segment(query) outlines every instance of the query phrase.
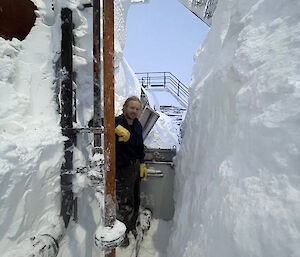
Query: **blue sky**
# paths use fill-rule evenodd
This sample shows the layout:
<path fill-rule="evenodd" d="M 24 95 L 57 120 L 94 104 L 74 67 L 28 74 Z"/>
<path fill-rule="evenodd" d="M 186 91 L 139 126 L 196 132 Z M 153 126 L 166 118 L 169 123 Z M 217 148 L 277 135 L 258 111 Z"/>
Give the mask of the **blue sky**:
<path fill-rule="evenodd" d="M 124 51 L 124 55 L 129 64 L 135 72 L 154 71 L 168 71 L 173 73 L 180 80 L 188 86 L 190 81 L 193 63 L 193 56 L 196 51 L 205 37 L 209 29 L 207 25 L 205 24 L 177 0 L 150 0 L 150 2 L 145 4 L 135 4 L 130 7 L 127 22 L 127 39 Z"/>

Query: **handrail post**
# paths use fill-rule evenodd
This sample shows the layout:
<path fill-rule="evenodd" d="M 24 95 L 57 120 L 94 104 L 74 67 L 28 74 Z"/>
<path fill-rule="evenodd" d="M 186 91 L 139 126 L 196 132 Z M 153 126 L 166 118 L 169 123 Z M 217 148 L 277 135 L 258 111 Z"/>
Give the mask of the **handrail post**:
<path fill-rule="evenodd" d="M 185 99 L 189 97 L 189 92 L 188 87 L 183 84 L 177 77 L 170 72 L 166 72 L 162 71 L 160 72 L 140 72 L 135 74 L 141 74 L 143 75 L 142 80 L 142 85 L 147 84 L 146 87 L 150 87 L 151 83 L 151 78 L 153 81 L 155 87 L 157 81 L 161 87 L 162 86 L 170 91 L 182 101 L 188 102 Z"/>
<path fill-rule="evenodd" d="M 142 76 L 142 82 L 141 80 L 142 84 L 142 87 L 146 88 L 145 87 L 147 86 L 144 86 L 144 78 Z"/>

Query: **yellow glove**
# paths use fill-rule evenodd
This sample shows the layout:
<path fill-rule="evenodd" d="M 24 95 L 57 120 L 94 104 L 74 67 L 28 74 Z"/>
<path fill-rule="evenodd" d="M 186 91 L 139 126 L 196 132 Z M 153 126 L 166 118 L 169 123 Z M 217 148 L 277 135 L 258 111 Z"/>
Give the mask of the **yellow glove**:
<path fill-rule="evenodd" d="M 145 163 L 141 163 L 140 166 L 140 175 L 141 179 L 145 180 L 147 177 L 147 169 Z"/>
<path fill-rule="evenodd" d="M 119 136 L 118 141 L 120 142 L 124 141 L 122 142 L 126 142 L 128 141 L 130 137 L 130 133 L 127 129 L 120 125 L 118 125 L 115 129 L 115 133 Z"/>

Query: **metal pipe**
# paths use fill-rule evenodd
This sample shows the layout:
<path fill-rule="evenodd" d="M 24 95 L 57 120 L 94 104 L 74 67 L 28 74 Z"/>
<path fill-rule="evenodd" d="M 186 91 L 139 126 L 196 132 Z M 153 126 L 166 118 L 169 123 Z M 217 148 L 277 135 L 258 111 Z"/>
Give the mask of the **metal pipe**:
<path fill-rule="evenodd" d="M 94 0 L 93 3 L 93 63 L 94 67 L 93 71 L 94 75 L 94 108 L 93 127 L 101 127 L 101 87 L 100 89 L 101 74 L 100 45 L 100 0 Z M 97 149 L 102 146 L 101 145 L 101 133 L 94 133 L 94 145 L 95 149 Z"/>
<path fill-rule="evenodd" d="M 115 135 L 114 98 L 114 67 L 113 63 L 114 57 L 114 0 L 103 0 L 103 47 L 104 91 L 104 163 L 106 174 L 105 197 L 105 226 L 113 226 L 116 219 L 116 209 L 115 205 L 116 201 L 115 192 Z M 115 248 L 109 253 L 105 253 L 107 257 L 115 257 Z"/>
<path fill-rule="evenodd" d="M 61 58 L 61 65 L 63 73 L 63 79 L 61 85 L 61 120 L 62 134 L 68 138 L 64 143 L 65 159 L 64 163 L 62 164 L 61 175 L 61 189 L 62 193 L 61 214 L 63 218 L 66 227 L 68 226 L 72 213 L 73 207 L 73 203 L 74 199 L 72 189 L 72 178 L 73 176 L 70 171 L 72 171 L 73 167 L 73 147 L 75 139 L 75 135 L 69 129 L 73 129 L 73 90 L 72 86 L 73 82 L 72 50 L 72 43 L 73 37 L 72 32 L 73 28 L 72 17 L 72 11 L 67 8 L 63 8 L 61 12 L 62 26 L 61 25 L 62 31 Z"/>

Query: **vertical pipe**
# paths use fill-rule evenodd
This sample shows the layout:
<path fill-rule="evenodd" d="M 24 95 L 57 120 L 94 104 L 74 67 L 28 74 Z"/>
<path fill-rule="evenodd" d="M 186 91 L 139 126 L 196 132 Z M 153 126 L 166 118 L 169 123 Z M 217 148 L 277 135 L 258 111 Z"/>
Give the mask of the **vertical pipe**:
<path fill-rule="evenodd" d="M 114 67 L 113 63 L 114 57 L 114 0 L 103 0 L 103 47 L 104 91 L 104 161 L 106 173 L 105 200 L 105 226 L 113 226 L 116 220 L 115 193 L 115 131 L 114 104 Z M 115 248 L 111 252 L 106 254 L 107 257 L 115 257 Z"/>
<path fill-rule="evenodd" d="M 73 91 L 72 84 L 73 78 L 72 55 L 72 37 L 73 39 L 72 31 L 73 27 L 72 20 L 72 11 L 67 8 L 63 8 L 61 12 L 62 25 L 61 60 L 61 66 L 64 74 L 63 79 L 61 85 L 61 123 L 62 131 L 63 135 L 68 138 L 64 144 L 65 158 L 65 162 L 62 164 L 61 179 L 62 201 L 61 206 L 61 214 L 63 218 L 66 228 L 68 226 L 72 212 L 73 204 L 72 179 L 72 174 L 70 174 L 73 168 L 73 151 L 72 147 L 74 143 L 74 135 L 72 131 L 73 125 L 73 105 L 72 101 L 73 97 Z"/>
<path fill-rule="evenodd" d="M 102 125 L 101 122 L 101 99 L 100 76 L 101 69 L 100 50 L 100 0 L 93 0 L 93 57 L 94 73 L 93 78 L 94 76 L 94 109 L 93 126 L 95 127 L 99 127 Z M 94 146 L 96 150 L 97 151 L 101 145 L 101 134 L 94 134 Z"/>

